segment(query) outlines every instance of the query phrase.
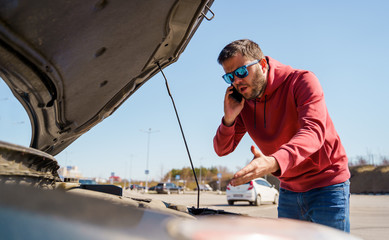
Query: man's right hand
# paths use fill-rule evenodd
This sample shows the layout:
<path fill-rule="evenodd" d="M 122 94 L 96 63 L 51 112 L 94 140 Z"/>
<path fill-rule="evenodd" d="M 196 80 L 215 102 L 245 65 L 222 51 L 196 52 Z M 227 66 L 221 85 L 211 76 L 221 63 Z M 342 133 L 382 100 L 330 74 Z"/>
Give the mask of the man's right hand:
<path fill-rule="evenodd" d="M 279 170 L 280 168 L 278 161 L 274 157 L 270 156 L 266 156 L 259 151 L 255 146 L 251 146 L 251 151 L 254 156 L 252 161 L 246 166 L 237 172 L 234 176 L 230 183 L 233 186 L 237 186 L 249 182 L 249 181 L 259 177 L 262 177 L 268 174 L 273 173 Z"/>
<path fill-rule="evenodd" d="M 233 86 L 229 86 L 226 91 L 224 102 L 224 116 L 223 121 L 224 125 L 228 126 L 232 126 L 233 125 L 236 118 L 242 110 L 244 106 L 245 99 L 243 98 L 241 102 L 236 101 L 233 97 L 229 96 L 232 94 L 233 90 Z"/>

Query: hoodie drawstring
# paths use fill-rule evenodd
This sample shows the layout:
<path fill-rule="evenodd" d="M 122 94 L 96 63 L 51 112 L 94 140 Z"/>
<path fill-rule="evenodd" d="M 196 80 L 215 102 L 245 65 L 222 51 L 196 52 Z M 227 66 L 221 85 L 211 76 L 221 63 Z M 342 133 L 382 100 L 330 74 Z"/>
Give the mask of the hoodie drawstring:
<path fill-rule="evenodd" d="M 256 129 L 256 99 L 254 102 L 254 129 Z"/>
<path fill-rule="evenodd" d="M 266 109 L 267 95 L 265 95 L 264 108 L 264 128 L 266 128 Z M 256 129 L 256 102 L 258 101 L 254 101 L 254 129 Z"/>
<path fill-rule="evenodd" d="M 264 110 L 264 128 L 266 128 L 266 101 L 267 95 L 265 95 Z"/>

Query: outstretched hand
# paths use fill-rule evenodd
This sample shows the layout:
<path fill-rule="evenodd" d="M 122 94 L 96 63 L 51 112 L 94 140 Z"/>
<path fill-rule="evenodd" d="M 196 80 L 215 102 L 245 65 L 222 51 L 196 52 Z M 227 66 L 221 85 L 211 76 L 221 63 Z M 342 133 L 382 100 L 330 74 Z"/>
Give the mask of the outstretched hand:
<path fill-rule="evenodd" d="M 237 172 L 234 176 L 230 183 L 233 186 L 237 186 L 248 182 L 256 178 L 261 177 L 279 170 L 279 165 L 277 161 L 274 157 L 269 157 L 262 154 L 258 149 L 251 145 L 251 151 L 254 156 L 252 161 L 246 166 Z"/>

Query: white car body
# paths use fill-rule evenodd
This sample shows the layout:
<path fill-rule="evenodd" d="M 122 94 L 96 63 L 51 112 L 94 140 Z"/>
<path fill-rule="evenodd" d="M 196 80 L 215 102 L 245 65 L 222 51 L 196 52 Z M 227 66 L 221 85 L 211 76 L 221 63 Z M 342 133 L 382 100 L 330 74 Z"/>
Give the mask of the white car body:
<path fill-rule="evenodd" d="M 273 187 L 268 181 L 262 178 L 257 178 L 245 184 L 233 187 L 233 186 L 229 184 L 226 191 L 227 199 L 229 205 L 233 205 L 235 201 L 248 201 L 252 205 L 259 205 L 263 202 L 271 202 L 277 205 L 278 201 L 279 191 Z"/>
<path fill-rule="evenodd" d="M 211 188 L 209 184 L 201 184 L 200 186 L 199 184 L 200 191 L 213 191 L 213 190 L 212 186 Z M 197 188 L 196 189 L 197 191 Z"/>

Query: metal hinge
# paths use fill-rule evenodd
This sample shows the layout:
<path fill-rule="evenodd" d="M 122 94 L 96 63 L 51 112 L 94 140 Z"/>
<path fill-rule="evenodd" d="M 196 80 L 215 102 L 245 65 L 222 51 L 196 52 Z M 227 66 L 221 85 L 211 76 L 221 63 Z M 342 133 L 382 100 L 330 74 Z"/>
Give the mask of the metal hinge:
<path fill-rule="evenodd" d="M 212 16 L 210 18 L 208 17 L 207 16 L 204 12 L 201 12 L 201 16 L 202 14 L 206 20 L 207 19 L 209 21 L 210 21 L 214 18 L 215 14 L 213 12 L 208 6 L 209 5 L 205 5 L 204 11 L 206 9 L 208 9 L 206 10 L 212 14 Z"/>

